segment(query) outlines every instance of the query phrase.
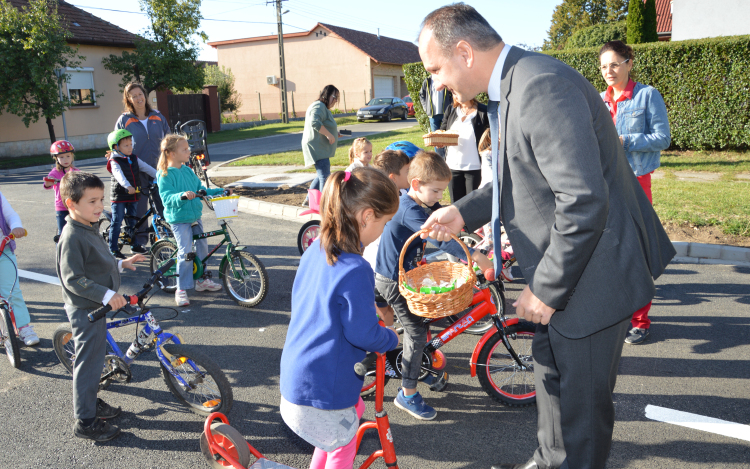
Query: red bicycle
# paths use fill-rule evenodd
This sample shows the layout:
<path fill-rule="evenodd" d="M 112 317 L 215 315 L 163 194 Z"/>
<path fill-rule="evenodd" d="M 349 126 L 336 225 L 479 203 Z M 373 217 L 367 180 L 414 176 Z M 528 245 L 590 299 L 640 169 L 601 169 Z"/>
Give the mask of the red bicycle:
<path fill-rule="evenodd" d="M 427 343 L 423 351 L 420 380 L 429 379 L 432 390 L 441 391 L 447 385 L 448 377 L 444 370 L 447 365 L 447 359 L 439 349 L 475 324 L 483 322 L 488 315 L 493 327 L 486 331 L 475 346 L 470 360 L 471 376 L 476 376 L 485 392 L 496 401 L 508 406 L 523 407 L 535 404 L 536 397 L 533 362 L 531 349 L 535 328 L 533 323 L 505 316 L 504 284 L 499 279 L 488 283 L 481 273 L 477 273 L 478 285 L 469 308 L 458 315 L 450 317 L 454 323 L 434 337 L 429 329 L 429 325 L 441 319 L 425 319 L 428 329 Z M 398 348 L 386 353 L 389 362 L 390 376 L 385 376 L 385 384 L 392 377 L 400 377 L 402 349 Z M 374 381 L 366 380 L 361 396 L 371 395 L 377 388 Z"/>
<path fill-rule="evenodd" d="M 212 413 L 205 421 L 204 430 L 200 438 L 200 446 L 203 454 L 211 467 L 217 468 L 232 467 L 236 469 L 245 469 L 250 467 L 251 459 L 257 458 L 252 467 L 271 467 L 279 469 L 290 467 L 270 462 L 256 449 L 244 440 L 243 436 L 237 430 L 230 426 L 225 415 L 218 413 Z M 388 417 L 383 407 L 386 366 L 386 358 L 384 354 L 376 353 L 370 353 L 362 362 L 355 365 L 355 372 L 361 376 L 365 375 L 374 363 L 376 379 L 375 384 L 377 389 L 375 402 L 376 420 L 362 423 L 356 433 L 357 443 L 357 449 L 359 449 L 364 433 L 371 428 L 377 430 L 382 448 L 375 451 L 361 464 L 360 469 L 368 469 L 378 458 L 383 458 L 387 467 L 398 469 L 393 439 Z"/>
<path fill-rule="evenodd" d="M 300 254 L 301 256 L 307 249 L 320 235 L 320 227 L 321 221 L 318 219 L 314 219 L 305 223 L 299 231 L 297 241 Z M 319 215 L 319 206 L 322 193 L 316 189 L 308 189 L 308 197 L 309 209 L 302 212 L 298 215 L 301 216 L 312 214 Z"/>
<path fill-rule="evenodd" d="M 4 347 L 8 358 L 12 366 L 15 368 L 20 368 L 20 347 L 18 339 L 18 332 L 12 307 L 9 301 L 0 294 L 0 342 Z M 1 256 L 7 243 L 16 237 L 11 233 L 0 242 L 0 254 Z M 16 286 L 15 279 L 11 289 L 11 293 Z M 14 267 L 17 272 L 17 267 L 14 262 Z"/>

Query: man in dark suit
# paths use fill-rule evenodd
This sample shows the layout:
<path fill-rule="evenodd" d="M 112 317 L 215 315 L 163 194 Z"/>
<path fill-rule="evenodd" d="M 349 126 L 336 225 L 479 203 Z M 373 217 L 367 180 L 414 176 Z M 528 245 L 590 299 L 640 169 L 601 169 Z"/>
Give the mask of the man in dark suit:
<path fill-rule="evenodd" d="M 435 10 L 425 18 L 418 45 L 425 68 L 463 102 L 484 91 L 488 92 L 494 178 L 493 185 L 473 192 L 454 205 L 434 212 L 424 226 L 432 229 L 430 236 L 440 240 L 466 226 L 471 232 L 492 219 L 498 246 L 501 218 L 527 283 L 515 304 L 518 316 L 538 324 L 532 346 L 538 411 L 538 447 L 531 459 L 523 464 L 501 464 L 492 468 L 604 468 L 609 453 L 615 417 L 612 399 L 620 356 L 632 313 L 650 301 L 656 293 L 654 283 L 676 252 L 629 166 L 610 116 L 596 89 L 574 69 L 551 57 L 508 46 L 480 14 L 470 6 L 458 3 Z"/>

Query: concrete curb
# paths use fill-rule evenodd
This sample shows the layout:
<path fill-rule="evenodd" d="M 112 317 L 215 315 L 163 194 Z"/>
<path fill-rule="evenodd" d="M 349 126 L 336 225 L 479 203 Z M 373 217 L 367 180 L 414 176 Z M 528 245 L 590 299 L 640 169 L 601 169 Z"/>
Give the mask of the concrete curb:
<path fill-rule="evenodd" d="M 0 176 L 8 176 L 10 175 L 27 173 L 39 171 L 50 171 L 55 164 L 52 162 L 48 164 L 3 170 L 0 170 Z M 99 158 L 91 158 L 75 162 L 75 166 L 79 168 L 83 166 L 90 166 L 90 165 L 106 163 L 107 160 L 104 156 Z"/>
<path fill-rule="evenodd" d="M 297 207 L 281 204 L 273 203 L 241 196 L 238 206 L 239 211 L 244 213 L 295 222 L 302 224 L 314 219 L 320 219 L 319 215 L 311 214 L 302 216 L 298 215 L 309 208 L 305 207 Z"/>

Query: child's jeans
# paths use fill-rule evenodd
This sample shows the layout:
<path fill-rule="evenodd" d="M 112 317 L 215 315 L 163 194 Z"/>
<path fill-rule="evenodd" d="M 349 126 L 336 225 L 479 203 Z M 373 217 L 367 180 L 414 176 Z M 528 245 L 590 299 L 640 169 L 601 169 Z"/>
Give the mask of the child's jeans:
<path fill-rule="evenodd" d="M 58 230 L 57 235 L 61 235 L 63 229 L 66 224 L 66 218 L 70 212 L 66 210 L 62 210 L 60 211 L 56 211 L 56 219 Z"/>
<path fill-rule="evenodd" d="M 137 202 L 116 202 L 111 204 L 112 206 L 112 219 L 109 231 L 109 245 L 110 251 L 115 252 L 119 250 L 118 243 L 123 219 L 128 227 L 133 227 L 136 222 Z"/>
<path fill-rule="evenodd" d="M 106 354 L 106 319 L 90 323 L 87 316 L 92 310 L 79 309 L 66 303 L 65 310 L 70 321 L 75 349 L 75 361 L 73 367 L 73 392 L 74 418 L 83 420 L 96 417 L 97 392 Z"/>
<path fill-rule="evenodd" d="M 0 256 L 0 295 L 7 300 L 13 310 L 16 326 L 20 328 L 30 323 L 30 315 L 22 294 L 16 268 L 13 266 L 18 264 L 15 256 L 7 245 L 6 248 Z"/>
<path fill-rule="evenodd" d="M 310 469 L 351 469 L 355 458 L 357 449 L 356 445 L 357 439 L 356 434 L 349 443 L 330 452 L 326 452 L 318 448 L 315 449 L 311 463 Z M 355 407 L 358 417 L 361 419 L 365 409 L 365 405 L 361 397 Z"/>
<path fill-rule="evenodd" d="M 186 290 L 194 288 L 193 270 L 193 261 L 185 261 L 185 256 L 193 250 L 193 234 L 203 234 L 203 228 L 201 220 L 199 220 L 193 224 L 187 223 L 177 223 L 171 225 L 179 250 L 178 255 L 178 271 L 179 277 L 178 286 L 179 290 Z M 196 258 L 203 259 L 208 255 L 208 244 L 206 239 L 195 240 Z"/>

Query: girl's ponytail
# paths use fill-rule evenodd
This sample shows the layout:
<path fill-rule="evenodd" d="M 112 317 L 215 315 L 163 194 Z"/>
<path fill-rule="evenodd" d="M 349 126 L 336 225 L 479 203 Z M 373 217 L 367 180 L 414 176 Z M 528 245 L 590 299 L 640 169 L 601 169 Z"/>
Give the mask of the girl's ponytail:
<path fill-rule="evenodd" d="M 320 239 L 321 249 L 325 250 L 328 265 L 335 264 L 342 252 L 361 254 L 360 228 L 357 214 L 366 209 L 372 209 L 376 218 L 395 213 L 399 207 L 398 192 L 395 183 L 382 172 L 374 168 L 362 167 L 350 172 L 339 171 L 330 175 L 325 185 L 321 199 L 320 210 L 322 222 Z"/>

